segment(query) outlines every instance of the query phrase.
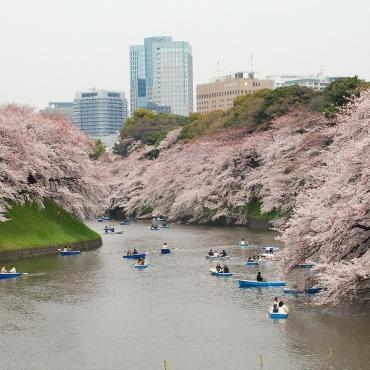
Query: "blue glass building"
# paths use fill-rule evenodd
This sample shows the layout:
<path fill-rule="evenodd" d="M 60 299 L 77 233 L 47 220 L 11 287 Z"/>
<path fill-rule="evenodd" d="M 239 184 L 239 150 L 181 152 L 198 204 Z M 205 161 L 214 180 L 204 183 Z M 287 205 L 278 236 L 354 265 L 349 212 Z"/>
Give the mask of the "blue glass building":
<path fill-rule="evenodd" d="M 150 37 L 144 39 L 144 45 L 136 45 L 130 47 L 130 71 L 131 93 L 131 112 L 134 112 L 137 108 L 154 106 L 168 110 L 168 106 L 173 114 L 187 115 L 193 111 L 193 74 L 192 49 L 189 43 L 184 41 L 173 41 L 171 37 L 164 36 L 162 37 Z"/>
<path fill-rule="evenodd" d="M 146 107 L 147 103 L 146 90 L 145 67 L 145 53 L 143 45 L 131 45 L 130 48 L 130 104 L 131 112 L 133 112 L 138 108 L 142 107 Z"/>

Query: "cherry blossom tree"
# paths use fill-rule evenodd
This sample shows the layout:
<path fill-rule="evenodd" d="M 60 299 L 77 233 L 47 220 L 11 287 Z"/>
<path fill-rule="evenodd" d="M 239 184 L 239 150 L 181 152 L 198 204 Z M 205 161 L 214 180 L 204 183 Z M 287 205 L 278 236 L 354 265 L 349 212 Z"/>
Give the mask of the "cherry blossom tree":
<path fill-rule="evenodd" d="M 43 198 L 51 198 L 78 217 L 90 217 L 101 209 L 98 199 L 103 197 L 105 185 L 104 174 L 89 158 L 88 153 L 92 150 L 93 144 L 91 140 L 83 134 L 69 121 L 61 117 L 37 113 L 32 108 L 13 105 L 0 106 L 0 218 L 4 221 L 4 213 L 11 201 L 18 203 L 35 201 L 42 205 Z"/>

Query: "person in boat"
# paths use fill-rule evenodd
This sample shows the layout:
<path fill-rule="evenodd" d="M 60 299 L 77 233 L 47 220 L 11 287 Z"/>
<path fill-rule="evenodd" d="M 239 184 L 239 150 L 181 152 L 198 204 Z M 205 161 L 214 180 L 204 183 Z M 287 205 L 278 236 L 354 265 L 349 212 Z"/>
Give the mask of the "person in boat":
<path fill-rule="evenodd" d="M 227 255 L 226 251 L 224 250 L 222 250 L 221 254 L 220 252 L 220 257 L 226 257 Z"/>
<path fill-rule="evenodd" d="M 132 253 L 133 254 L 138 254 L 138 252 L 135 247 Z"/>
<path fill-rule="evenodd" d="M 76 245 L 73 247 L 74 252 L 75 251 L 79 250 L 78 249 Z"/>
<path fill-rule="evenodd" d="M 260 282 L 264 281 L 263 276 L 262 278 L 261 272 L 258 272 L 257 275 L 256 279 L 259 283 Z"/>
<path fill-rule="evenodd" d="M 273 254 L 274 252 L 273 247 L 270 247 L 268 252 L 269 254 Z"/>
<path fill-rule="evenodd" d="M 110 227 L 111 232 L 114 232 L 115 230 L 114 225 L 111 225 L 111 229 Z"/>
<path fill-rule="evenodd" d="M 210 256 L 214 256 L 214 253 L 212 249 L 211 248 L 208 254 Z"/>
<path fill-rule="evenodd" d="M 218 262 L 216 266 L 216 271 L 218 272 L 222 272 L 222 268 L 220 264 Z"/>
<path fill-rule="evenodd" d="M 230 271 L 229 267 L 226 265 L 224 265 L 223 268 L 223 273 L 229 273 Z"/>
<path fill-rule="evenodd" d="M 282 302 L 284 301 L 280 301 L 278 305 L 279 309 L 279 313 L 286 314 L 288 314 L 288 307 Z"/>
<path fill-rule="evenodd" d="M 244 244 L 242 245 L 247 244 L 244 238 L 242 238 L 240 244 Z"/>
<path fill-rule="evenodd" d="M 248 262 L 254 262 L 254 260 L 250 255 L 248 258 Z"/>
<path fill-rule="evenodd" d="M 63 249 L 63 251 L 68 251 L 68 248 L 65 246 Z"/>
<path fill-rule="evenodd" d="M 8 271 L 11 273 L 16 273 L 16 270 L 14 266 Z"/>
<path fill-rule="evenodd" d="M 168 244 L 164 242 L 162 246 L 162 249 L 169 249 L 168 245 L 166 245 Z"/>
<path fill-rule="evenodd" d="M 273 305 L 272 312 L 275 313 L 279 313 L 279 309 L 278 304 L 274 303 Z"/>
<path fill-rule="evenodd" d="M 7 273 L 8 272 L 5 267 L 4 265 L 1 270 L 1 273 Z"/>
<path fill-rule="evenodd" d="M 145 261 L 144 262 L 144 258 L 139 258 L 137 262 L 139 265 L 144 265 Z"/>
<path fill-rule="evenodd" d="M 104 230 L 107 235 L 108 232 L 108 227 L 109 226 L 105 225 Z"/>

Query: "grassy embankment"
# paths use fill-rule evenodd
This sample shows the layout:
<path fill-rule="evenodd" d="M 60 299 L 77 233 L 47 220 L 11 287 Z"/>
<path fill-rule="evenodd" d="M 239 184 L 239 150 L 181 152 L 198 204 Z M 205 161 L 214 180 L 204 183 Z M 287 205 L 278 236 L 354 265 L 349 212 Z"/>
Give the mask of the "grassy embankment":
<path fill-rule="evenodd" d="M 46 208 L 40 208 L 35 204 L 29 204 L 21 206 L 15 205 L 7 211 L 6 216 L 10 221 L 0 222 L 0 251 L 10 251 L 31 248 L 43 248 L 84 241 L 96 240 L 100 238 L 99 234 L 90 229 L 83 223 L 74 217 L 57 204 L 50 200 L 45 200 L 44 204 Z"/>

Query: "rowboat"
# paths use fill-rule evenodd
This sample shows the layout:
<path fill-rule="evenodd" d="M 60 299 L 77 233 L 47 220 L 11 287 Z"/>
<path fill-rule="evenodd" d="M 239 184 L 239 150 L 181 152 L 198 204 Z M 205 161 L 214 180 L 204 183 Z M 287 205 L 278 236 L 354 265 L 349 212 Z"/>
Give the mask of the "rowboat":
<path fill-rule="evenodd" d="M 238 280 L 239 286 L 240 288 L 249 287 L 270 287 L 285 286 L 287 282 L 283 281 L 269 281 L 271 282 L 266 281 L 246 280 Z"/>
<path fill-rule="evenodd" d="M 208 255 L 204 256 L 206 257 L 206 259 L 218 260 L 216 259 L 221 260 L 229 260 L 231 257 L 227 255 L 228 256 L 221 256 L 220 254 L 216 253 L 212 256 Z"/>
<path fill-rule="evenodd" d="M 256 261 L 248 261 L 244 264 L 247 266 L 255 266 L 260 264 Z"/>
<path fill-rule="evenodd" d="M 144 265 L 136 264 L 132 266 L 137 269 L 144 269 L 148 267 L 148 264 L 142 264 Z"/>
<path fill-rule="evenodd" d="M 124 255 L 122 256 L 123 258 L 128 259 L 135 259 L 144 258 L 145 260 L 146 253 L 136 253 L 138 254 Z"/>
<path fill-rule="evenodd" d="M 130 221 L 124 220 L 122 222 L 121 220 L 119 224 L 122 225 L 129 225 L 130 223 Z"/>
<path fill-rule="evenodd" d="M 170 254 L 171 251 L 170 248 L 161 248 L 161 254 Z"/>
<path fill-rule="evenodd" d="M 82 251 L 76 250 L 64 250 L 58 249 L 60 255 L 67 256 L 80 254 L 81 252 Z"/>
<path fill-rule="evenodd" d="M 314 287 L 306 289 L 303 291 L 298 291 L 295 289 L 287 288 L 283 288 L 284 293 L 289 294 L 314 294 L 318 293 L 323 289 L 318 287 L 317 287 Z"/>
<path fill-rule="evenodd" d="M 218 272 L 218 271 L 214 269 L 210 269 L 211 275 L 214 276 L 225 277 L 229 277 L 233 275 L 233 273 L 231 272 L 226 273 L 222 272 Z"/>
<path fill-rule="evenodd" d="M 295 265 L 294 264 L 294 268 L 311 268 L 315 266 L 315 263 L 311 261 L 309 261 L 307 262 L 299 263 Z"/>
<path fill-rule="evenodd" d="M 9 272 L 5 273 L 0 273 L 0 279 L 4 279 L 13 278 L 17 277 L 21 275 L 21 273 L 17 272 L 13 273 Z"/>
<path fill-rule="evenodd" d="M 150 229 L 148 230 L 153 231 L 158 231 L 161 229 L 159 227 L 155 228 L 156 227 L 150 227 Z"/>
<path fill-rule="evenodd" d="M 261 248 L 267 252 L 268 252 L 272 250 L 273 252 L 278 251 L 281 249 L 278 247 L 272 247 L 266 246 Z"/>
<path fill-rule="evenodd" d="M 286 319 L 288 318 L 288 314 L 286 313 L 287 314 L 281 313 L 275 313 L 270 311 L 269 313 L 269 317 L 272 319 Z"/>

